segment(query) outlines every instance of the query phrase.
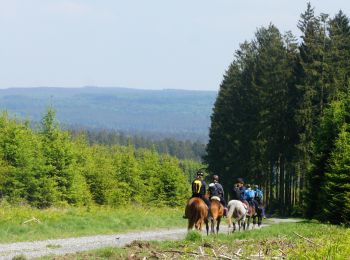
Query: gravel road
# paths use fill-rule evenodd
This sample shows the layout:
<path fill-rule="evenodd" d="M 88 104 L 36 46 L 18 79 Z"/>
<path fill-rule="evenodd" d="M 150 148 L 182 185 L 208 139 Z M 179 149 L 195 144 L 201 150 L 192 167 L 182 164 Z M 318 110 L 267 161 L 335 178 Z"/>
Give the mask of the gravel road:
<path fill-rule="evenodd" d="M 104 235 L 90 236 L 73 238 L 48 240 L 29 242 L 22 242 L 6 244 L 0 244 L 0 259 L 11 259 L 16 256 L 22 255 L 29 259 L 30 259 L 42 256 L 53 255 L 61 255 L 69 253 L 73 253 L 112 246 L 117 246 L 121 247 L 135 240 L 172 240 L 184 238 L 186 234 L 187 230 L 183 228 L 181 229 L 162 229 L 154 231 L 145 231 L 120 234 Z M 298 222 L 298 219 L 269 219 L 270 223 Z M 227 232 L 227 225 L 225 224 L 221 226 L 221 232 Z M 268 226 L 269 225 L 264 225 L 261 227 Z"/>

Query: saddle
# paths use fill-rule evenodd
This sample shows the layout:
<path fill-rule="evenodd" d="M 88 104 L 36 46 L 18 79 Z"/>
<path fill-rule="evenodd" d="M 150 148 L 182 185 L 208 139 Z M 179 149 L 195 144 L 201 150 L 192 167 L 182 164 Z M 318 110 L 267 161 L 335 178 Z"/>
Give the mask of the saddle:
<path fill-rule="evenodd" d="M 244 201 L 243 204 L 246 210 L 248 211 L 249 207 L 249 205 L 247 201 Z"/>
<path fill-rule="evenodd" d="M 211 200 L 216 200 L 220 202 L 220 197 L 217 196 L 213 196 L 212 195 Z"/>

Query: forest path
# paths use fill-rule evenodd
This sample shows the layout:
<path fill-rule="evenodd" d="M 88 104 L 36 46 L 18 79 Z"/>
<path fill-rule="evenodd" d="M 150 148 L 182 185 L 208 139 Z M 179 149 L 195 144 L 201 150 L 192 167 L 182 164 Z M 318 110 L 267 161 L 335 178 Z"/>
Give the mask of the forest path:
<path fill-rule="evenodd" d="M 12 259 L 13 257 L 22 255 L 28 259 L 44 256 L 53 255 L 61 255 L 107 247 L 121 247 L 135 240 L 170 240 L 183 239 L 188 231 L 184 228 L 176 229 L 163 229 L 150 231 L 134 232 L 121 234 L 103 235 L 88 236 L 72 238 L 47 240 L 28 242 L 21 242 L 5 244 L 0 244 L 0 259 Z M 270 218 L 268 220 L 269 224 L 263 224 L 262 227 L 268 226 L 272 224 L 276 224 L 290 222 L 298 222 L 302 220 L 298 219 L 288 219 Z M 222 225 L 220 231 L 223 233 L 227 233 L 227 225 Z"/>

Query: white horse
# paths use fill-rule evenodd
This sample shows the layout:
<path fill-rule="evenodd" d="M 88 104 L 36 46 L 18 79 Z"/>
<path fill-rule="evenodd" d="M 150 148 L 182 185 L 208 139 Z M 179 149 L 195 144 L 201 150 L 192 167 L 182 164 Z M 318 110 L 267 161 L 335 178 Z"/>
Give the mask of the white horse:
<path fill-rule="evenodd" d="M 230 232 L 230 230 L 232 223 L 232 217 L 233 217 L 235 221 L 234 220 L 232 232 L 234 232 L 236 229 L 236 221 L 237 221 L 239 229 L 239 232 L 242 226 L 244 230 L 245 229 L 245 225 L 247 210 L 243 203 L 241 201 L 237 200 L 230 200 L 228 204 L 228 211 L 227 215 L 228 225 L 228 232 Z"/>

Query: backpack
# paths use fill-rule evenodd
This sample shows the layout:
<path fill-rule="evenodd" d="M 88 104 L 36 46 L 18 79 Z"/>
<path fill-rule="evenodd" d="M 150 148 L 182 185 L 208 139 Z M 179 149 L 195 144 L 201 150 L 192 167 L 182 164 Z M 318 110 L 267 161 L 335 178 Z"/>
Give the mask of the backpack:
<path fill-rule="evenodd" d="M 192 186 L 192 193 L 195 194 L 200 194 L 200 193 L 202 186 L 202 181 L 197 179 L 193 181 Z"/>
<path fill-rule="evenodd" d="M 254 198 L 255 196 L 255 192 L 252 190 L 246 190 L 245 195 L 248 200 L 250 200 Z"/>
<path fill-rule="evenodd" d="M 209 186 L 209 190 L 210 196 L 219 196 L 219 190 L 217 186 L 216 187 L 215 183 L 210 183 Z"/>
<path fill-rule="evenodd" d="M 263 197 L 263 194 L 261 190 L 256 190 L 255 198 L 259 200 L 260 201 L 262 201 Z"/>

